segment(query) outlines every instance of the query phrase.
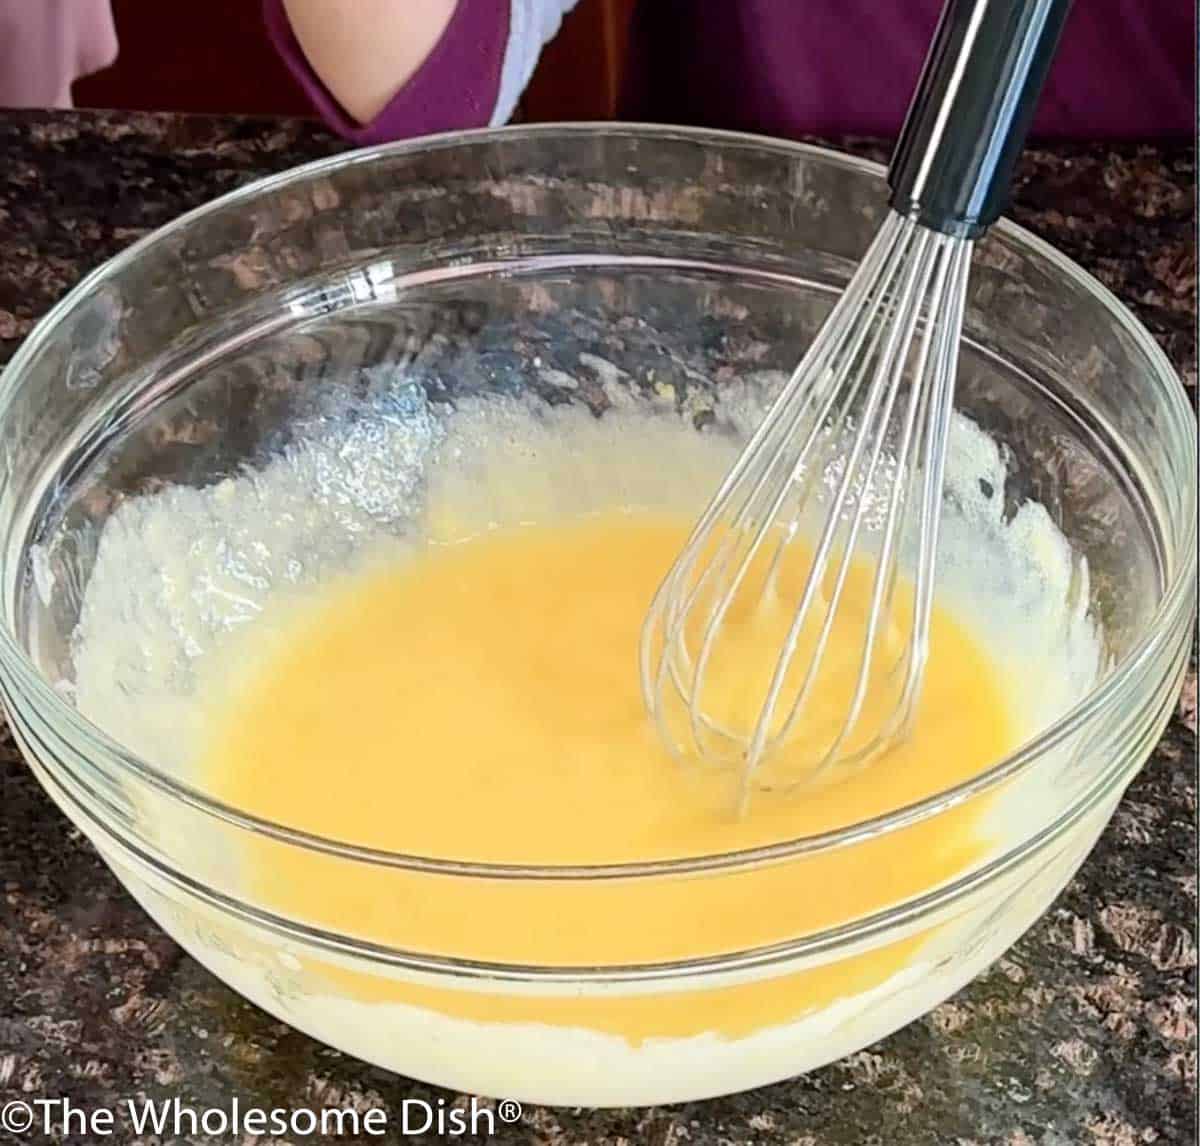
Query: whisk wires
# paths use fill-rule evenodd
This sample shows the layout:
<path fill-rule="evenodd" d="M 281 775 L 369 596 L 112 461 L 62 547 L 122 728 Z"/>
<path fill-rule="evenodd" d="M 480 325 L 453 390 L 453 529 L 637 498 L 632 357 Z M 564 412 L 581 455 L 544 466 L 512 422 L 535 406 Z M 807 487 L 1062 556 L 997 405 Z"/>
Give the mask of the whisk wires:
<path fill-rule="evenodd" d="M 939 512 L 971 242 L 936 232 L 892 212 L 834 309 L 700 519 L 654 598 L 641 636 L 640 669 L 644 697 L 665 741 L 677 755 L 740 768 L 742 807 L 768 760 L 787 758 L 770 787 L 817 781 L 835 767 L 863 763 L 905 735 L 918 702 L 928 648 Z M 744 628 L 747 619 L 773 617 L 764 629 Z M 823 693 L 821 720 L 811 716 L 815 694 Z M 860 605 L 846 609 L 850 584 Z M 736 646 L 737 660 L 714 668 Z M 839 679 L 832 708 L 828 680 Z"/>

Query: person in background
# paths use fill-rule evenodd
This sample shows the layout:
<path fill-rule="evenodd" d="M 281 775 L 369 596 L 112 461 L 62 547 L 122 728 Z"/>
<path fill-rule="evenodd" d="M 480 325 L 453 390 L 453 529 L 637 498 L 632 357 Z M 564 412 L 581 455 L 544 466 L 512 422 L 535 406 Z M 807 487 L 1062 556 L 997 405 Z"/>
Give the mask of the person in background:
<path fill-rule="evenodd" d="M 641 0 L 633 11 L 629 73 L 621 117 L 739 129 L 784 136 L 846 134 L 893 136 L 898 132 L 942 6 L 942 0 Z M 286 63 L 324 120 L 347 139 L 362 144 L 507 122 L 513 114 L 543 48 L 578 0 L 263 0 L 267 29 Z M 1034 122 L 1034 136 L 1087 139 L 1195 137 L 1195 21 L 1193 0 L 1076 0 Z"/>
<path fill-rule="evenodd" d="M 943 0 L 643 0 L 635 5 L 622 118 L 708 125 L 780 135 L 897 134 Z M 262 0 L 267 29 L 283 58 L 325 121 L 349 140 L 362 144 L 506 122 L 512 117 L 544 47 L 578 0 Z M 1035 136 L 1085 139 L 1195 137 L 1195 18 L 1192 0 L 1077 0 L 1032 128 Z M 72 81 L 112 63 L 118 48 L 109 0 L 0 0 L 0 106 L 70 106 Z"/>
<path fill-rule="evenodd" d="M 110 65 L 117 56 L 117 40 L 109 0 L 0 0 L 0 107 L 71 107 L 71 85 L 75 80 Z"/>

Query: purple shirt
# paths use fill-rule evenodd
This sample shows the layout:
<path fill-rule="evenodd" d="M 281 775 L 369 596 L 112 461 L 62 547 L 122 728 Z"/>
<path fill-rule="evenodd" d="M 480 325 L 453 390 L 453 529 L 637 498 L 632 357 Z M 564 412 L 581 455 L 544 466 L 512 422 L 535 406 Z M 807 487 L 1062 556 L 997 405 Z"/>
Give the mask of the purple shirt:
<path fill-rule="evenodd" d="M 324 121 L 345 138 L 362 145 L 488 124 L 498 95 L 501 69 L 509 31 L 509 0 L 460 0 L 447 28 L 429 56 L 373 122 L 361 126 L 344 111 L 312 69 L 291 29 L 281 0 L 263 0 L 263 10 L 268 33 L 289 68 Z"/>
<path fill-rule="evenodd" d="M 782 136 L 852 134 L 892 137 L 898 132 L 941 8 L 941 0 L 648 0 L 637 7 L 631 31 L 629 76 L 621 110 L 624 118 L 735 128 Z M 1085 139 L 1195 137 L 1195 21 L 1192 0 L 1076 0 L 1034 122 L 1034 136 Z M 327 123 L 348 138 L 362 144 L 490 123 L 497 103 L 510 23 L 510 0 L 462 0 L 432 54 L 372 123 L 360 127 L 342 111 L 307 63 L 278 0 L 263 0 L 268 28 L 283 57 Z"/>

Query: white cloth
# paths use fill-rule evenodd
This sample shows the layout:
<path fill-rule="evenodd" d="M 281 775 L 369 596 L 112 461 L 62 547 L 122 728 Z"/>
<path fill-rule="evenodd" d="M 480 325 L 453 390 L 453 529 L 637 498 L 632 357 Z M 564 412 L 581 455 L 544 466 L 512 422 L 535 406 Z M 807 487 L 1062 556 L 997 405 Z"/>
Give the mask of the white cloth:
<path fill-rule="evenodd" d="M 576 6 L 578 0 L 511 0 L 509 33 L 503 63 L 497 101 L 491 120 L 492 126 L 499 126 L 510 120 L 532 76 L 543 48 L 557 33 L 564 16 Z"/>

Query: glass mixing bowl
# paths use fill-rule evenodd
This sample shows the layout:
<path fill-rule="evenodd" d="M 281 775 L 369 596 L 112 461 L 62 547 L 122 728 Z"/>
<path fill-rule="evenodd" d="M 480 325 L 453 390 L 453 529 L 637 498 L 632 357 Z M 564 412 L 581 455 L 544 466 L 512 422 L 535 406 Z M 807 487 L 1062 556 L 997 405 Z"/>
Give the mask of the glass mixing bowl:
<path fill-rule="evenodd" d="M 695 130 L 589 125 L 486 131 L 347 154 L 255 183 L 179 219 L 88 276 L 29 336 L 0 384 L 0 553 L 3 559 L 0 677 L 12 728 L 36 776 L 153 917 L 199 961 L 261 1007 L 334 1046 L 407 1075 L 478 1093 L 549 1103 L 593 1106 L 693 1099 L 740 1090 L 808 1070 L 869 1044 L 945 999 L 999 955 L 1044 910 L 1087 853 L 1169 718 L 1188 652 L 1196 548 L 1194 424 L 1180 382 L 1146 331 L 1102 286 L 1043 243 L 1005 222 L 977 249 L 956 404 L 1003 447 L 1005 513 L 1036 499 L 1090 569 L 1082 603 L 1101 627 L 1109 667 L 1096 687 L 1010 757 L 970 783 L 866 824 L 750 852 L 605 868 L 522 868 L 377 852 L 303 834 L 211 800 L 192 777 L 116 744 L 75 709 L 73 637 L 104 522 L 127 500 L 171 486 L 204 487 L 260 467 L 329 424 L 408 418 L 472 395 L 523 394 L 550 403 L 583 403 L 602 416 L 615 388 L 685 402 L 754 371 L 787 370 L 796 362 L 873 234 L 886 201 L 879 167 L 812 147 Z M 984 853 L 950 882 L 799 934 L 782 911 L 733 940 L 714 925 L 711 948 L 668 957 L 648 947 L 633 919 L 663 908 L 663 888 L 690 879 L 716 914 L 760 881 L 813 875 L 907 832 L 915 847 L 966 806 L 1002 795 L 1017 810 Z M 317 887 L 350 887 L 397 912 L 438 913 L 454 941 L 426 951 L 344 926 L 329 895 L 299 914 L 255 895 L 238 868 L 249 840 L 267 860 L 273 850 L 302 858 Z M 576 955 L 553 964 L 537 957 L 541 937 L 571 933 Z M 620 962 L 588 959 L 588 929 L 615 935 Z M 711 1030 L 696 1018 L 716 1009 L 728 1020 Z M 371 501 L 370 482 L 348 497 Z"/>

